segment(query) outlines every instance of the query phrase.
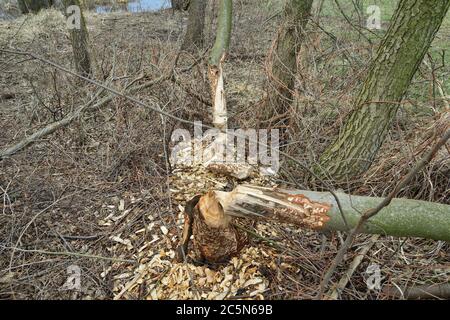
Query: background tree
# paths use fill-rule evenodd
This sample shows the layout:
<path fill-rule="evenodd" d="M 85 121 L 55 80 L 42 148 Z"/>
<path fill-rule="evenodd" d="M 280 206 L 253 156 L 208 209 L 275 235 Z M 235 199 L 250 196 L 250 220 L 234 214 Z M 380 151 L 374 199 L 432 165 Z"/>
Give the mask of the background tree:
<path fill-rule="evenodd" d="M 67 12 L 68 7 L 73 6 L 78 6 L 80 15 L 79 20 L 79 26 L 75 26 L 70 29 L 70 35 L 71 43 L 73 50 L 74 61 L 77 72 L 85 76 L 90 76 L 92 73 L 91 59 L 90 59 L 88 39 L 88 33 L 84 17 L 79 0 L 63 0 L 64 8 L 67 19 L 74 13 Z"/>
<path fill-rule="evenodd" d="M 194 52 L 199 49 L 203 48 L 203 44 L 204 38 L 203 33 L 205 17 L 206 0 L 191 0 L 189 7 L 189 17 L 187 29 L 183 44 L 182 45 L 182 49 L 190 52 Z"/>
<path fill-rule="evenodd" d="M 276 38 L 273 50 L 269 55 L 270 67 L 269 71 L 272 82 L 269 91 L 269 100 L 271 108 L 268 112 L 267 118 L 277 115 L 286 114 L 292 101 L 292 94 L 294 87 L 295 74 L 297 69 L 296 58 L 301 45 L 301 38 L 305 27 L 310 16 L 313 0 L 288 0 L 285 5 L 282 22 Z"/>
<path fill-rule="evenodd" d="M 425 54 L 428 50 L 450 6 L 450 0 L 435 0 L 431 6 L 428 0 L 401 0 L 396 9 L 391 24 L 378 49 L 374 58 L 369 67 L 366 78 L 354 103 L 355 107 L 347 119 L 335 142 L 330 145 L 321 156 L 319 164 L 316 168 L 317 173 L 324 176 L 328 175 L 334 179 L 339 180 L 353 177 L 366 171 L 372 163 L 388 132 L 403 97 L 413 77 Z"/>
<path fill-rule="evenodd" d="M 191 0 L 171 0 L 171 6 L 173 10 L 187 10 L 189 6 Z"/>

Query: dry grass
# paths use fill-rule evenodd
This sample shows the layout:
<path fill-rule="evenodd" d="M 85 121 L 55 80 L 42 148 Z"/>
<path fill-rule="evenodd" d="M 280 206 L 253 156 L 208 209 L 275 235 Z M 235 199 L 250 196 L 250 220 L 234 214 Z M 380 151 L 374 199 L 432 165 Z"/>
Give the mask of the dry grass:
<path fill-rule="evenodd" d="M 168 170 L 164 148 L 169 142 L 172 130 L 183 125 L 117 97 L 105 107 L 87 112 L 73 123 L 10 158 L 0 162 L 0 298 L 33 299 L 61 298 L 108 299 L 121 294 L 121 298 L 151 298 L 163 286 L 162 297 L 169 297 L 178 287 L 172 284 L 174 272 L 190 272 L 195 288 L 208 296 L 214 285 L 199 288 L 201 272 L 197 275 L 191 264 L 176 265 L 173 261 L 173 252 L 180 234 L 179 210 L 170 197 L 167 182 Z M 326 27 L 345 30 L 334 40 L 312 25 L 298 61 L 299 68 L 296 92 L 296 106 L 292 113 L 290 154 L 311 165 L 337 133 L 351 106 L 352 99 L 364 74 L 364 68 L 374 48 L 356 35 L 342 19 L 329 17 L 320 22 Z M 86 15 L 95 56 L 96 77 L 121 90 L 138 77 L 138 84 L 166 74 L 173 68 L 186 20 L 186 13 L 164 11 L 159 13 Z M 13 98 L 0 101 L 0 146 L 6 146 L 50 122 L 57 120 L 98 93 L 98 87 L 82 83 L 53 68 L 12 55 L 0 54 L 0 94 L 12 94 Z M 250 276 L 263 279 L 265 289 L 254 297 L 278 299 L 310 298 L 316 295 L 321 276 L 340 246 L 340 235 L 322 235 L 281 226 L 260 223 L 253 229 L 259 236 L 253 240 L 250 250 L 260 250 L 266 253 L 241 257 L 243 265 L 249 264 Z M 430 93 L 430 71 L 423 67 L 406 99 L 411 102 L 403 107 L 374 166 L 359 181 L 350 181 L 342 187 L 356 194 L 383 196 L 439 134 L 442 127 L 434 124 L 443 117 L 439 103 Z M 267 8 L 254 9 L 250 1 L 238 1 L 231 53 L 225 68 L 232 127 L 262 127 L 255 116 L 266 88 L 264 60 L 276 30 L 277 20 Z M 437 241 L 380 237 L 356 271 L 341 297 L 351 299 L 383 299 L 390 298 L 381 292 L 368 290 L 365 283 L 367 266 L 372 263 L 380 265 L 384 286 L 441 283 L 449 281 L 449 244 Z M 29 50 L 65 66 L 71 66 L 71 51 L 62 16 L 57 10 L 47 10 L 36 15 L 0 22 L 0 47 L 7 46 Z M 156 104 L 178 117 L 209 122 L 209 108 L 200 101 L 209 99 L 204 60 L 187 73 L 179 71 L 195 59 L 183 54 L 179 60 L 177 81 L 165 80 L 134 95 L 143 102 Z M 400 195 L 411 198 L 449 203 L 449 150 L 443 150 L 420 176 Z M 307 188 L 319 188 L 299 168 L 288 162 L 283 164 L 283 184 L 300 184 Z M 82 268 L 82 290 L 78 292 L 61 289 L 67 277 L 67 267 L 75 264 Z M 219 285 L 230 270 L 239 273 L 231 261 L 229 265 L 215 266 Z M 369 238 L 360 235 L 345 259 L 348 263 Z M 246 298 L 257 285 L 237 291 L 236 296 Z M 212 42 L 212 28 L 209 20 L 206 31 L 207 44 Z M 332 280 L 336 282 L 347 268 L 343 265 Z M 448 65 L 438 71 L 440 78 L 449 72 Z M 126 259 L 134 262 L 112 261 L 98 258 Z"/>

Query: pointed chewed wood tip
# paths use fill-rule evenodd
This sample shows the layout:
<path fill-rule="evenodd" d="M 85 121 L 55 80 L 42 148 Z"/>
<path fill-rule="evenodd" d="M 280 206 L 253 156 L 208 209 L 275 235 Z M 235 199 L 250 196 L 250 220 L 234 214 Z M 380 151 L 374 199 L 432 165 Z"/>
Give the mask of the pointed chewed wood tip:
<path fill-rule="evenodd" d="M 295 193 L 290 191 L 277 188 L 269 188 L 247 185 L 240 185 L 231 192 L 216 192 L 216 197 L 220 202 L 224 210 L 225 214 L 234 216 L 250 218 L 265 218 L 296 225 L 311 229 L 322 229 L 326 223 L 330 220 L 329 212 L 331 208 L 331 204 L 314 201 L 303 194 Z"/>
<path fill-rule="evenodd" d="M 286 200 L 290 203 L 298 206 L 298 210 L 289 210 L 291 216 L 288 220 L 298 220 L 297 222 L 310 228 L 315 229 L 321 229 L 330 219 L 328 213 L 331 208 L 330 204 L 313 201 L 306 196 L 302 194 L 286 194 Z"/>
<path fill-rule="evenodd" d="M 223 228 L 228 227 L 229 223 L 230 223 L 231 217 L 225 214 L 222 206 L 216 197 L 215 193 L 214 191 L 210 191 L 203 195 L 200 199 L 198 203 L 198 207 L 201 214 L 206 224 L 211 227 L 218 228 Z"/>

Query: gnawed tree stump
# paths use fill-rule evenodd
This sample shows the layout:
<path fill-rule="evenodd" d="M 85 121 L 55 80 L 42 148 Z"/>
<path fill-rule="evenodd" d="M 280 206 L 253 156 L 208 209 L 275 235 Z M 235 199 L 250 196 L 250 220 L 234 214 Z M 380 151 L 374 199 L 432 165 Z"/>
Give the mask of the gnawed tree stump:
<path fill-rule="evenodd" d="M 196 261 L 214 263 L 225 262 L 240 252 L 248 241 L 247 234 L 235 226 L 246 222 L 236 216 L 224 212 L 223 207 L 218 198 L 222 192 L 228 193 L 224 190 L 231 190 L 241 183 L 250 183 L 256 186 L 270 186 L 274 184 L 272 177 L 261 175 L 257 167 L 246 165 L 211 163 L 206 162 L 193 165 L 178 165 L 169 179 L 174 200 L 184 207 L 184 219 L 183 232 L 177 252 L 177 261 L 184 261 L 188 253 L 192 253 L 191 257 Z M 194 239 L 191 244 L 192 250 L 188 250 L 191 237 Z"/>
<path fill-rule="evenodd" d="M 193 242 L 197 260 L 201 262 L 216 263 L 226 262 L 232 257 L 238 254 L 248 242 L 248 238 L 245 232 L 235 227 L 232 223 L 232 217 L 225 214 L 221 205 L 217 200 L 214 192 L 210 191 L 205 195 L 201 197 L 194 197 L 187 205 L 185 211 L 185 221 L 182 240 L 178 252 L 178 260 L 183 260 L 188 250 L 188 245 L 191 235 L 194 235 Z"/>

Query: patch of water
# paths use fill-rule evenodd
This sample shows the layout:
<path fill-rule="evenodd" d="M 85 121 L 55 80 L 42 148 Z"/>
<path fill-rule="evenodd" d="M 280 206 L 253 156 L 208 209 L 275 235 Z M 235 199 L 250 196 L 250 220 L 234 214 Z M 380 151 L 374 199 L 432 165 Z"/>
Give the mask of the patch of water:
<path fill-rule="evenodd" d="M 134 13 L 159 11 L 158 10 L 170 8 L 170 0 L 131 0 L 129 1 L 118 1 L 114 4 L 108 5 L 100 5 L 95 7 L 95 11 L 98 13 L 121 12 L 130 12 Z"/>

